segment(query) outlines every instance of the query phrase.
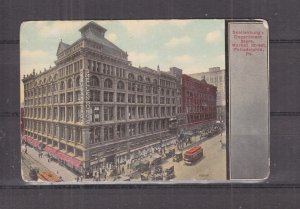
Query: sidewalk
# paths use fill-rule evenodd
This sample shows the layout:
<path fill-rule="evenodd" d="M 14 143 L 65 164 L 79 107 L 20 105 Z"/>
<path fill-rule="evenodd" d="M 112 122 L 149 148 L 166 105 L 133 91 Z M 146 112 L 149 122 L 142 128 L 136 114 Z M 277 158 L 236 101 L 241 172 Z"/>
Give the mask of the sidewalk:
<path fill-rule="evenodd" d="M 69 182 L 70 181 L 76 182 L 75 181 L 76 175 L 66 168 L 62 166 L 60 166 L 57 162 L 53 161 L 48 162 L 48 157 L 44 155 L 43 156 L 41 159 L 38 155 L 40 153 L 34 149 L 28 146 L 27 147 L 27 154 L 31 156 L 34 159 L 39 162 L 45 167 L 49 170 L 57 175 L 62 177 L 63 181 Z M 57 172 L 58 170 L 58 174 Z"/>

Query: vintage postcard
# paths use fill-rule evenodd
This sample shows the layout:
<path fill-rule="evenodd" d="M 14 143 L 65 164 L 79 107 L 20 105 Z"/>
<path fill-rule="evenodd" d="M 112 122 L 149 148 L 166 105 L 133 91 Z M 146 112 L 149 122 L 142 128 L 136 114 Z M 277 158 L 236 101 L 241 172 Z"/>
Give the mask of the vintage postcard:
<path fill-rule="evenodd" d="M 234 52 L 240 55 L 239 61 L 252 57 L 258 60 L 252 62 L 263 62 L 268 60 L 267 56 L 260 56 L 261 50 L 267 51 L 267 40 L 262 33 L 256 34 L 260 29 L 251 30 L 235 28 L 230 35 L 225 20 L 128 20 L 98 21 L 40 21 L 24 22 L 20 29 L 21 85 L 21 125 L 22 179 L 29 182 L 97 183 L 130 181 L 135 183 L 172 182 L 224 181 L 232 178 L 230 165 L 236 165 L 236 160 L 231 161 L 230 138 L 228 134 L 230 113 L 228 103 L 230 67 L 225 60 L 235 59 L 230 57 Z M 239 174 L 233 176 L 239 178 Z"/>

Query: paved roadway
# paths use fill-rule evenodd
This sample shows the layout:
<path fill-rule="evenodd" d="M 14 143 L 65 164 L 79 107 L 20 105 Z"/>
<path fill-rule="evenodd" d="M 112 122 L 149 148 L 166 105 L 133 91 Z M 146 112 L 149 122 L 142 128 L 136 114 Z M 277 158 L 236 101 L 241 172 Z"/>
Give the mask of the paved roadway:
<path fill-rule="evenodd" d="M 53 161 L 48 163 L 48 159 L 45 155 L 41 158 L 38 157 L 38 151 L 28 146 L 27 147 L 27 154 L 23 153 L 22 154 L 23 157 L 22 168 L 23 173 L 22 174 L 24 180 L 29 181 L 30 179 L 28 173 L 29 171 L 28 166 L 32 164 L 33 164 L 38 167 L 41 171 L 45 171 L 47 170 L 52 172 L 56 174 L 57 175 L 62 177 L 63 181 L 74 182 L 75 182 L 76 175 L 66 168 Z"/>
<path fill-rule="evenodd" d="M 226 148 L 221 147 L 220 139 L 224 144 L 226 140 L 225 132 L 221 136 L 220 134 L 209 139 L 208 139 L 200 144 L 203 148 L 204 152 L 204 157 L 195 164 L 191 165 L 184 165 L 184 161 L 178 162 L 173 162 L 171 158 L 167 162 L 163 164 L 163 169 L 170 167 L 174 164 L 175 174 L 175 180 L 185 181 L 186 180 L 222 180 L 226 179 Z"/>
<path fill-rule="evenodd" d="M 164 169 L 168 168 L 174 165 L 175 173 L 175 180 L 185 181 L 196 180 L 222 180 L 226 179 L 226 149 L 221 147 L 220 139 L 225 144 L 225 132 L 223 132 L 222 137 L 220 134 L 204 141 L 199 144 L 203 147 L 204 153 L 204 157 L 195 164 L 189 166 L 184 164 L 184 161 L 178 162 L 173 162 L 171 158 L 161 165 Z M 48 159 L 45 155 L 42 159 L 38 157 L 38 152 L 34 149 L 27 146 L 28 154 L 21 153 L 24 155 L 29 155 L 24 158 L 26 160 L 22 164 L 23 176 L 24 180 L 29 180 L 28 171 L 28 165 L 33 164 L 37 166 L 42 170 L 49 170 L 56 174 L 58 170 L 58 176 L 61 176 L 64 181 L 71 182 L 75 182 L 76 175 L 66 168 L 62 166 L 55 162 L 48 162 Z M 191 141 L 196 141 L 199 140 L 195 138 Z M 85 182 L 92 181 L 87 179 L 86 178 Z M 187 148 L 181 151 L 183 152 L 187 150 Z"/>

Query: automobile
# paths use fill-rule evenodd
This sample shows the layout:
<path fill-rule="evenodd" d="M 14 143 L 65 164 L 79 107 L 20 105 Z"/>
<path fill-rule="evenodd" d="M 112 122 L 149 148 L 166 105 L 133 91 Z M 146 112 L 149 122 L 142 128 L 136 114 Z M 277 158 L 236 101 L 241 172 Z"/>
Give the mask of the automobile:
<path fill-rule="evenodd" d="M 37 181 L 38 180 L 39 168 L 35 165 L 30 165 L 29 172 L 29 177 L 32 179 L 30 180 Z"/>
<path fill-rule="evenodd" d="M 165 169 L 164 174 L 165 179 L 167 180 L 175 178 L 175 173 L 174 166 L 170 166 L 172 167 Z"/>
<path fill-rule="evenodd" d="M 132 179 L 128 176 L 121 175 L 115 180 L 118 181 L 129 181 Z"/>
<path fill-rule="evenodd" d="M 155 166 L 161 164 L 161 160 L 162 162 L 161 156 L 158 156 L 154 158 L 151 163 L 151 166 Z"/>
<path fill-rule="evenodd" d="M 137 166 L 137 170 L 142 173 L 146 171 L 149 171 L 150 162 L 148 161 L 144 161 L 140 162 L 141 163 Z"/>
<path fill-rule="evenodd" d="M 145 172 L 141 173 L 141 181 L 148 181 L 149 179 L 149 177 L 150 173 L 148 172 Z"/>
<path fill-rule="evenodd" d="M 149 176 L 151 180 L 157 181 L 158 180 L 163 180 L 163 171 L 162 166 L 158 165 L 160 166 L 155 166 L 151 171 Z"/>
<path fill-rule="evenodd" d="M 53 182 L 61 182 L 63 181 L 61 177 L 57 176 L 57 175 L 50 171 L 45 171 L 38 173 L 38 178 L 42 180 L 42 181 Z"/>
<path fill-rule="evenodd" d="M 166 158 L 170 158 L 174 156 L 175 152 L 175 149 L 169 149 L 171 150 L 167 150 L 165 153 Z"/>
<path fill-rule="evenodd" d="M 175 152 L 175 156 L 173 158 L 173 162 L 179 162 L 183 160 L 183 156 L 182 152 Z"/>

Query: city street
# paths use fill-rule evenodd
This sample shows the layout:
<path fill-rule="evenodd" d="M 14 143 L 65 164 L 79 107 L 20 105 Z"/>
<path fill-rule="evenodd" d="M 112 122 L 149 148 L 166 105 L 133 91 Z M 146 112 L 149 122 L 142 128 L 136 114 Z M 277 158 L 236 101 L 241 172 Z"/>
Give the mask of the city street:
<path fill-rule="evenodd" d="M 199 140 L 199 136 L 193 136 L 191 140 L 193 143 L 180 151 L 183 153 L 187 150 L 193 146 L 197 145 L 201 145 L 203 149 L 204 156 L 193 165 L 186 165 L 183 160 L 179 162 L 173 162 L 173 158 L 170 158 L 162 163 L 162 167 L 164 170 L 173 166 L 175 171 L 175 178 L 170 181 L 175 181 L 177 180 L 182 181 L 205 180 L 222 180 L 226 179 L 226 149 L 224 145 L 222 148 L 222 143 L 225 144 L 226 140 L 226 136 L 225 132 L 222 133 L 210 138 Z M 27 149 L 27 154 L 22 153 L 23 158 L 22 164 L 23 176 L 24 180 L 30 180 L 28 175 L 29 171 L 29 165 L 34 165 L 38 167 L 40 171 L 51 171 L 57 175 L 62 177 L 63 181 L 72 182 L 76 182 L 76 175 L 66 168 L 53 161 L 48 162 L 48 158 L 44 155 L 41 159 L 39 156 L 38 151 L 28 146 Z M 129 170 L 125 169 L 125 175 L 129 176 L 134 171 L 130 169 Z M 83 182 L 94 181 L 91 179 L 84 179 Z M 136 177 L 139 179 L 139 173 Z M 110 181 L 114 179 L 106 179 Z"/>
<path fill-rule="evenodd" d="M 187 181 L 194 180 L 222 180 L 226 179 L 226 148 L 221 146 L 220 140 L 222 140 L 222 143 L 225 143 L 226 139 L 226 135 L 224 131 L 222 136 L 219 134 L 213 137 L 206 140 L 200 144 L 204 151 L 204 157 L 194 164 L 192 165 L 185 165 L 184 161 L 177 162 L 173 162 L 172 158 L 162 165 L 164 169 L 168 168 L 174 165 L 175 173 L 175 178 L 172 180 L 178 180 L 182 181 L 187 180 Z M 182 152 L 186 151 L 186 149 Z"/>
<path fill-rule="evenodd" d="M 40 172 L 43 171 L 50 171 L 58 176 L 62 176 L 63 181 L 74 182 L 75 182 L 76 175 L 70 171 L 66 168 L 53 161 L 48 162 L 48 158 L 44 155 L 41 159 L 38 154 L 39 152 L 31 147 L 27 146 L 27 154 L 26 154 L 22 152 L 22 167 L 23 175 L 24 180 L 29 181 L 30 181 L 29 175 L 28 174 L 30 165 L 34 165 L 39 168 Z"/>

